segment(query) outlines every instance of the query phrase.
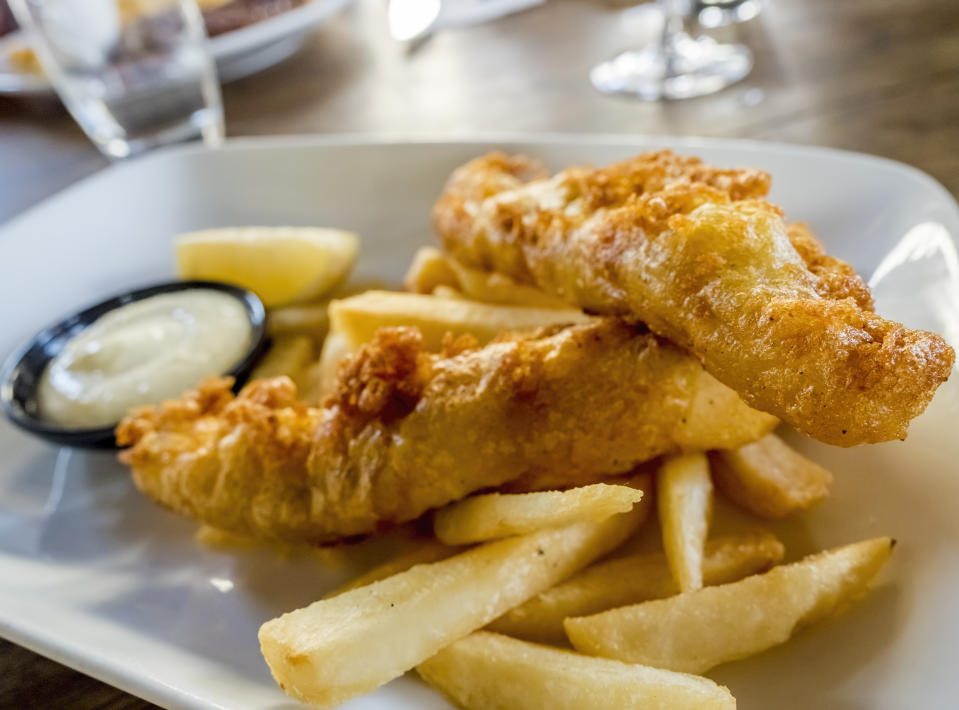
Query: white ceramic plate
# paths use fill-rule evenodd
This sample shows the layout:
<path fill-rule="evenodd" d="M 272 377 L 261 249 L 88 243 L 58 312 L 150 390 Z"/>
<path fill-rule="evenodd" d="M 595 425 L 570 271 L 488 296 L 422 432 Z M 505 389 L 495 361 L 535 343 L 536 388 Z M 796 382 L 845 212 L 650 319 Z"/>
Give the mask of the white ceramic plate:
<path fill-rule="evenodd" d="M 210 47 L 221 82 L 228 82 L 263 70 L 287 58 L 299 49 L 309 32 L 348 4 L 352 0 L 310 0 L 302 5 L 270 18 L 210 39 Z M 9 53 L 15 47 L 23 46 L 24 41 L 19 31 L 0 38 L 0 95 L 39 95 L 52 93 L 52 88 L 45 76 L 22 71 L 9 61 Z"/>
<path fill-rule="evenodd" d="M 605 163 L 651 147 L 672 146 L 725 166 L 759 166 L 774 174 L 773 198 L 793 217 L 807 220 L 835 254 L 849 259 L 863 273 L 884 272 L 876 288 L 880 311 L 958 339 L 959 280 L 955 246 L 959 216 L 954 200 L 931 178 L 906 166 L 875 158 L 829 150 L 747 142 L 566 136 L 447 143 L 371 142 L 350 138 L 237 141 L 217 153 L 183 147 L 114 166 L 38 206 L 0 231 L 0 303 L 5 303 L 0 354 L 5 354 L 59 315 L 117 291 L 172 275 L 171 237 L 181 231 L 214 226 L 260 224 L 329 225 L 354 229 L 365 237 L 356 279 L 400 279 L 416 246 L 430 242 L 429 209 L 451 168 L 493 147 L 536 155 L 555 167 L 584 162 Z M 214 552 L 195 545 L 194 525 L 141 499 L 111 456 L 58 449 L 30 438 L 2 422 L 0 437 L 0 634 L 161 705 L 192 709 L 293 707 L 274 686 L 257 649 L 256 629 L 266 619 L 307 603 L 376 556 L 377 550 L 363 550 L 356 560 L 328 568 L 314 560 L 280 560 L 262 552 Z M 955 650 L 959 631 L 959 440 L 956 436 L 959 391 L 953 377 L 905 441 L 844 451 L 797 439 L 798 446 L 838 474 L 833 496 L 813 513 L 778 527 L 792 558 L 812 550 L 879 534 L 893 534 L 901 543 L 878 589 L 852 612 L 762 656 L 718 669 L 713 677 L 729 685 L 745 708 L 872 710 L 955 708 L 959 692 Z M 350 709 L 448 708 L 442 699 L 413 678 L 404 678 L 348 705 Z"/>

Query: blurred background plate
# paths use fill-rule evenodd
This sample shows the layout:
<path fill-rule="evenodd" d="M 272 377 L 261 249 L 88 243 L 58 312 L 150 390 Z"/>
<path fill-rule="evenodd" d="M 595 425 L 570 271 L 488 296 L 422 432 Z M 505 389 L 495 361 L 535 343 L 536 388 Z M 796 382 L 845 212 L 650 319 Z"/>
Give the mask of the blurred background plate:
<path fill-rule="evenodd" d="M 38 328 L 85 302 L 173 275 L 172 237 L 183 231 L 235 224 L 325 225 L 355 230 L 363 239 L 353 282 L 399 283 L 417 246 L 436 242 L 430 226 L 430 208 L 452 168 L 491 149 L 527 153 L 557 169 L 570 164 L 603 164 L 653 148 L 670 147 L 726 167 L 758 167 L 773 173 L 772 201 L 784 207 L 789 218 L 806 220 L 831 251 L 874 279 L 878 312 L 941 333 L 958 345 L 959 261 L 956 256 L 959 210 L 951 196 L 928 175 L 900 163 L 849 152 L 749 141 L 630 136 L 529 135 L 460 141 L 379 141 L 344 136 L 239 140 L 212 152 L 192 145 L 163 150 L 101 171 L 0 228 L 0 258 L 5 267 L 0 303 L 8 304 L 0 334 L 0 358 L 31 336 Z M 128 474 L 112 455 L 53 447 L 0 423 L 0 635 L 160 705 L 191 710 L 273 710 L 298 708 L 275 685 L 260 655 L 256 635 L 261 622 L 307 604 L 370 562 L 375 550 L 354 546 L 327 559 L 285 559 L 264 550 L 215 550 L 196 544 L 195 523 L 163 510 L 136 492 Z M 790 443 L 837 474 L 831 497 L 809 513 L 770 526 L 793 559 L 814 550 L 878 535 L 893 535 L 900 543 L 876 590 L 846 616 L 804 632 L 788 644 L 709 674 L 730 688 L 743 708 L 859 710 L 955 709 L 959 691 L 955 646 L 959 633 L 959 478 L 956 474 L 959 377 L 940 389 L 928 411 L 913 423 L 908 441 L 841 449 L 794 437 Z M 352 710 L 437 710 L 451 708 L 439 695 L 408 675 L 344 706 Z"/>
<path fill-rule="evenodd" d="M 303 4 L 273 16 L 210 38 L 210 45 L 221 82 L 227 82 L 258 72 L 287 58 L 297 51 L 312 30 L 353 0 L 308 0 Z M 26 45 L 21 32 L 15 31 L 0 38 L 0 95 L 36 96 L 53 94 L 53 90 L 46 78 L 41 74 L 26 70 L 10 57 Z"/>

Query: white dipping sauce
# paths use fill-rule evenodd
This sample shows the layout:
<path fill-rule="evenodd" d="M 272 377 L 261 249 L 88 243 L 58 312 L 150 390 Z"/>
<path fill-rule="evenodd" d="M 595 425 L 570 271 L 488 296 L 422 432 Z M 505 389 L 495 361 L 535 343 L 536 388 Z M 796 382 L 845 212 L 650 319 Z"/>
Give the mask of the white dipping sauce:
<path fill-rule="evenodd" d="M 69 341 L 59 355 L 54 358 L 43 373 L 38 391 L 38 400 L 41 416 L 54 423 L 71 428 L 89 428 L 115 424 L 133 407 L 156 403 L 179 396 L 206 376 L 221 374 L 235 366 L 251 344 L 252 331 L 243 303 L 228 294 L 208 289 L 191 289 L 153 296 L 121 307 L 105 314 Z"/>

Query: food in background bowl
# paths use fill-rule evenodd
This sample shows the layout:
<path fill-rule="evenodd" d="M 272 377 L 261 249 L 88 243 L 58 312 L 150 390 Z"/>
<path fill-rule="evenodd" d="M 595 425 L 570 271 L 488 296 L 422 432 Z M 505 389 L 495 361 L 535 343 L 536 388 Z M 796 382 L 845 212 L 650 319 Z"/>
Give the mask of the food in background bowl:
<path fill-rule="evenodd" d="M 304 4 L 309 0 L 226 0 L 206 0 L 199 3 L 201 8 L 208 35 L 212 37 L 242 28 L 270 18 L 283 13 Z"/>
<path fill-rule="evenodd" d="M 209 36 L 214 36 L 235 30 L 270 18 L 304 4 L 310 0 L 198 0 L 197 4 L 201 11 Z M 123 17 L 134 17 L 157 3 L 144 0 L 118 0 L 118 9 Z M 17 25 L 6 0 L 0 0 L 0 37 L 17 29 Z"/>
<path fill-rule="evenodd" d="M 198 0 L 208 37 L 213 37 L 234 31 L 274 17 L 304 4 L 310 0 Z M 43 74 L 42 68 L 34 52 L 26 43 L 20 41 L 12 42 L 4 48 L 10 64 L 22 73 Z M 132 21 L 146 12 L 155 10 L 157 3 L 153 0 L 118 0 L 118 10 L 123 21 Z M 6 0 L 0 0 L 0 38 L 19 29 Z"/>

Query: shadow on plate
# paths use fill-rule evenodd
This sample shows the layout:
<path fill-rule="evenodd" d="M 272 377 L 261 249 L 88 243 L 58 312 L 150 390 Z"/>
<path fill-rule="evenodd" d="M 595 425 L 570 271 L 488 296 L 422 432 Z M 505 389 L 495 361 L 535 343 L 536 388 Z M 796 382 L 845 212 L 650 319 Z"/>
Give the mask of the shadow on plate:
<path fill-rule="evenodd" d="M 788 643 L 747 659 L 722 666 L 707 675 L 721 684 L 728 686 L 742 707 L 812 708 L 827 707 L 831 710 L 870 710 L 872 706 L 861 700 L 844 696 L 844 689 L 860 670 L 870 665 L 899 634 L 906 622 L 901 590 L 888 583 L 878 588 L 851 610 L 840 616 L 799 632 Z M 815 683 L 810 685 L 808 672 L 788 672 L 792 669 L 815 669 Z"/>

